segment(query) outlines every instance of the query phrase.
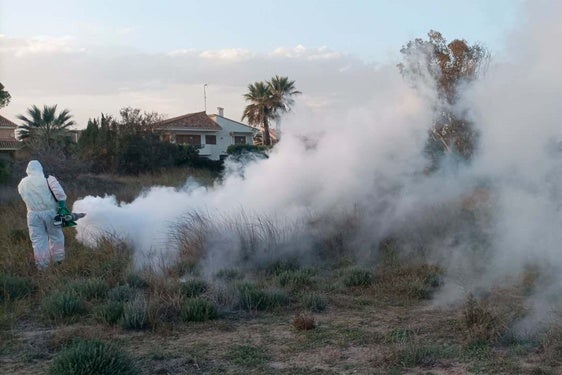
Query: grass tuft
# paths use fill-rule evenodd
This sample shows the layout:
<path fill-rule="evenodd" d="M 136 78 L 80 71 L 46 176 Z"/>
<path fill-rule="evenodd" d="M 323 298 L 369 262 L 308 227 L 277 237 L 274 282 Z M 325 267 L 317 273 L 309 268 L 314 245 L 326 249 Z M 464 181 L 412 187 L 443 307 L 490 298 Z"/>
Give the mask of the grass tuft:
<path fill-rule="evenodd" d="M 87 300 L 98 299 L 102 299 L 106 297 L 109 289 L 107 282 L 98 278 L 89 279 L 77 280 L 73 281 L 66 286 L 66 289 L 75 292 L 78 296 Z"/>
<path fill-rule="evenodd" d="M 181 311 L 181 317 L 184 322 L 198 322 L 210 320 L 217 318 L 217 311 L 215 305 L 209 301 L 205 299 L 201 298 L 189 298 L 183 305 Z"/>
<path fill-rule="evenodd" d="M 29 296 L 33 294 L 36 288 L 33 282 L 30 278 L 25 277 L 15 276 L 4 274 L 0 274 L 0 302 L 6 300 L 11 300 L 24 298 Z"/>
<path fill-rule="evenodd" d="M 96 306 L 94 309 L 94 317 L 100 322 L 112 325 L 119 322 L 123 316 L 124 312 L 124 306 L 122 302 L 116 301 L 108 301 L 110 302 L 100 305 Z"/>
<path fill-rule="evenodd" d="M 326 297 L 317 293 L 313 292 L 309 292 L 301 295 L 301 301 L 302 307 L 313 312 L 321 312 L 326 310 L 328 303 Z"/>
<path fill-rule="evenodd" d="M 234 364 L 247 367 L 254 367 L 262 365 L 268 361 L 270 357 L 265 348 L 251 345 L 235 345 L 230 349 L 228 357 Z"/>
<path fill-rule="evenodd" d="M 123 309 L 123 316 L 121 320 L 122 326 L 125 329 L 145 329 L 148 325 L 148 305 L 146 297 L 142 294 L 138 294 L 135 298 L 125 303 Z"/>
<path fill-rule="evenodd" d="M 133 375 L 138 373 L 133 361 L 128 354 L 115 345 L 101 341 L 95 340 L 81 340 L 75 342 L 68 347 L 64 349 L 57 355 L 49 368 L 49 375 L 66 375 L 87 374 L 110 375 Z"/>
<path fill-rule="evenodd" d="M 273 310 L 278 307 L 286 305 L 288 302 L 288 298 L 284 293 L 277 291 L 266 291 L 258 288 L 253 284 L 247 283 L 243 283 L 238 286 L 239 294 L 239 307 L 244 310 L 249 311 L 260 311 L 264 310 L 269 311 Z"/>
<path fill-rule="evenodd" d="M 353 268 L 346 273 L 343 280 L 344 284 L 348 287 L 364 287 L 369 286 L 373 283 L 374 279 L 372 271 L 357 268 Z"/>
<path fill-rule="evenodd" d="M 86 312 L 85 306 L 81 298 L 73 291 L 60 291 L 47 296 L 43 300 L 43 310 L 47 317 L 56 321 L 58 321 L 76 316 Z"/>
<path fill-rule="evenodd" d="M 180 284 L 180 288 L 182 295 L 183 295 L 189 298 L 197 297 L 201 295 L 207 291 L 208 287 L 207 283 L 204 280 L 192 279 L 184 282 Z"/>

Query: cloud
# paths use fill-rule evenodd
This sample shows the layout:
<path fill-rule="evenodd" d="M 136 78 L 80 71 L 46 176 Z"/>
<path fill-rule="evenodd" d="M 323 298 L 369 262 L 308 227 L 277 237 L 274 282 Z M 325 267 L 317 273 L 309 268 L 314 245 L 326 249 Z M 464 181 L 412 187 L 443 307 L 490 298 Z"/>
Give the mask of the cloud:
<path fill-rule="evenodd" d="M 355 103 L 365 103 L 372 94 L 372 81 L 377 69 L 355 57 L 331 51 L 324 47 L 316 48 L 295 47 L 277 49 L 270 53 L 259 53 L 244 49 L 201 50 L 181 49 L 165 53 L 144 53 L 133 49 L 81 44 L 71 37 L 48 37 L 24 39 L 5 36 L 0 39 L 0 72 L 3 82 L 12 95 L 12 103 L 2 111 L 12 118 L 32 105 L 57 104 L 62 108 L 69 108 L 76 118 L 79 127 L 85 127 L 88 118 L 104 113 L 117 113 L 120 108 L 126 106 L 140 107 L 145 110 L 163 112 L 171 116 L 203 110 L 202 85 L 207 82 L 207 108 L 224 107 L 227 115 L 239 120 L 245 105 L 243 97 L 249 83 L 268 79 L 275 75 L 285 75 L 296 81 L 297 88 L 305 94 L 299 99 L 302 109 L 321 110 L 337 105 L 345 107 Z"/>

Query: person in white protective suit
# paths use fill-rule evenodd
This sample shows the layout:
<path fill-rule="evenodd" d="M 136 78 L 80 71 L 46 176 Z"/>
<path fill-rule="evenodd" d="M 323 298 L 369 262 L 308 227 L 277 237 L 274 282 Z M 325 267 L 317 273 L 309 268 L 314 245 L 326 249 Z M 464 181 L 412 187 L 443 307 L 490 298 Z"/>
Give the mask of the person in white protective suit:
<path fill-rule="evenodd" d="M 44 269 L 48 267 L 51 262 L 59 263 L 63 261 L 65 256 L 64 241 L 64 235 L 61 226 L 55 226 L 53 220 L 57 213 L 57 207 L 66 207 L 66 201 L 67 197 L 62 187 L 58 181 L 54 176 L 45 177 L 42 166 L 39 161 L 33 160 L 29 162 L 26 170 L 27 176 L 22 179 L 18 186 L 18 191 L 26 205 L 27 209 L 27 220 L 30 238 L 31 240 L 36 264 L 39 269 Z"/>

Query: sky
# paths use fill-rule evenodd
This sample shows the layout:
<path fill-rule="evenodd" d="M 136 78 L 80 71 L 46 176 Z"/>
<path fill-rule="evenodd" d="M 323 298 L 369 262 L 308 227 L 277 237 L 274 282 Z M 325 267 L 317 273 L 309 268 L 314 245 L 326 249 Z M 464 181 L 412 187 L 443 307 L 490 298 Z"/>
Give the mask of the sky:
<path fill-rule="evenodd" d="M 1 113 L 12 120 L 32 105 L 56 105 L 71 110 L 80 129 L 86 125 L 88 118 L 104 113 L 116 114 L 121 107 L 129 106 L 159 112 L 169 117 L 204 110 L 214 114 L 218 106 L 224 107 L 226 116 L 239 121 L 245 104 L 243 96 L 249 83 L 266 80 L 277 74 L 289 76 L 303 94 L 294 111 L 315 112 L 328 107 L 358 105 L 369 90 L 369 77 L 383 65 L 394 65 L 400 60 L 400 47 L 415 37 L 424 38 L 430 29 L 438 30 L 449 40 L 460 38 L 485 45 L 496 58 L 501 58 L 510 31 L 524 20 L 524 4 L 521 0 L 427 1 L 403 0 L 340 1 L 326 0 L 291 0 L 280 2 L 247 0 L 234 2 L 213 0 L 205 1 L 79 1 L 63 0 L 52 2 L 24 0 L 0 0 L 0 80 L 12 96 L 12 103 Z"/>

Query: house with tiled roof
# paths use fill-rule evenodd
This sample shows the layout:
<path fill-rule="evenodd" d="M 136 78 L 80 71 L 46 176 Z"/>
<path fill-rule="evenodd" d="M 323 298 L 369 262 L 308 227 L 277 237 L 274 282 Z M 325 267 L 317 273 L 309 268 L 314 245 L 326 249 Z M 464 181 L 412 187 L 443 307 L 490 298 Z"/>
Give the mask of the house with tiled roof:
<path fill-rule="evenodd" d="M 15 152 L 21 149 L 21 142 L 18 141 L 15 136 L 15 130 L 17 129 L 17 125 L 11 121 L 4 117 L 0 115 L 0 154 L 14 156 Z"/>
<path fill-rule="evenodd" d="M 171 118 L 154 124 L 153 129 L 159 135 L 161 140 L 172 143 L 198 146 L 200 156 L 213 160 L 219 160 L 227 156 L 227 147 L 234 144 L 253 144 L 254 129 L 242 123 L 224 117 L 223 109 L 219 107 L 218 114 L 208 115 L 205 111 L 201 112 L 191 113 Z"/>

